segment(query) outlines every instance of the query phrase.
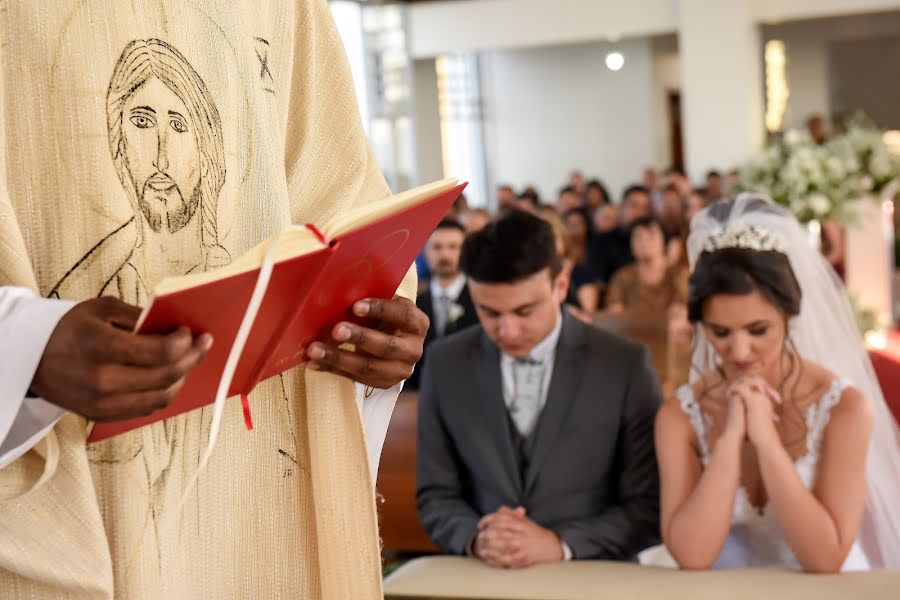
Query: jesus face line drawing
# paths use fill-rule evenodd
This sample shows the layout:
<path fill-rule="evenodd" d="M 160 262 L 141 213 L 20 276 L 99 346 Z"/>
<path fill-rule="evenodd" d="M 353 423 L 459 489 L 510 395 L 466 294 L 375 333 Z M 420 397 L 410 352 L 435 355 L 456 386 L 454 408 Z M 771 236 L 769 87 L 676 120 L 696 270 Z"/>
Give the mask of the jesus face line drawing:
<path fill-rule="evenodd" d="M 141 212 L 152 230 L 158 233 L 164 230 L 173 233 L 183 229 L 194 215 L 201 199 L 199 152 L 198 141 L 183 102 L 156 77 L 148 81 L 129 98 L 124 107 L 122 129 L 122 144 L 124 148 L 124 163 Z"/>
<path fill-rule="evenodd" d="M 212 97 L 199 75 L 180 52 L 162 40 L 133 40 L 123 51 L 114 69 L 107 94 L 107 121 L 111 155 L 121 182 L 138 217 L 142 214 L 148 227 L 155 233 L 176 233 L 189 224 L 200 209 L 199 233 L 203 247 L 217 247 L 217 201 L 225 179 L 224 146 L 221 119 Z"/>

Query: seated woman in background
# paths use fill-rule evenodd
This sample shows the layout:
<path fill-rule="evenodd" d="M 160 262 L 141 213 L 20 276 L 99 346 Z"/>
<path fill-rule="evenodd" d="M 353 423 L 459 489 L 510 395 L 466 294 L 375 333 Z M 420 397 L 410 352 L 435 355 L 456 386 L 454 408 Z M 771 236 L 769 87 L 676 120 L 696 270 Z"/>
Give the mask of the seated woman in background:
<path fill-rule="evenodd" d="M 688 245 L 693 266 L 687 317 L 697 328 L 693 365 L 693 383 L 679 388 L 676 401 L 663 404 L 656 419 L 656 447 L 661 479 L 661 530 L 665 546 L 643 552 L 643 564 L 666 564 L 672 560 L 684 569 L 778 566 L 814 572 L 900 567 L 900 521 L 895 503 L 900 496 L 898 430 L 887 408 L 858 333 L 846 295 L 826 263 L 808 243 L 797 221 L 784 209 L 759 196 L 744 194 L 733 200 L 720 200 L 694 219 Z"/>
<path fill-rule="evenodd" d="M 594 311 L 589 312 L 582 307 L 582 296 L 589 306 L 592 300 L 596 308 L 596 299 L 592 298 L 589 290 L 582 290 L 580 298 L 571 282 L 573 264 L 571 260 L 570 239 L 568 231 L 559 215 L 553 207 L 545 206 L 539 210 L 539 216 L 550 224 L 553 230 L 556 242 L 556 249 L 558 254 L 563 260 L 563 269 L 569 276 L 569 286 L 564 304 L 572 315 L 590 324 Z"/>
<path fill-rule="evenodd" d="M 685 268 L 671 265 L 667 259 L 664 234 L 659 222 L 652 217 L 644 217 L 635 221 L 631 228 L 631 247 L 635 262 L 617 271 L 610 282 L 606 297 L 606 307 L 609 312 L 616 313 L 631 311 L 665 314 L 673 305 L 686 303 L 688 273 Z"/>
<path fill-rule="evenodd" d="M 586 212 L 591 215 L 595 214 L 598 208 L 605 205 L 611 204 L 610 196 L 605 186 L 601 181 L 595 179 L 588 182 L 586 187 L 585 202 Z"/>
<path fill-rule="evenodd" d="M 588 263 L 588 248 L 590 243 L 591 229 L 591 224 L 583 209 L 579 207 L 567 211 L 563 216 L 564 222 L 569 239 L 569 248 L 566 256 L 572 265 L 570 289 L 577 298 L 581 309 L 590 315 L 596 312 L 599 304 L 599 289 L 597 285 L 598 278 L 591 268 Z"/>

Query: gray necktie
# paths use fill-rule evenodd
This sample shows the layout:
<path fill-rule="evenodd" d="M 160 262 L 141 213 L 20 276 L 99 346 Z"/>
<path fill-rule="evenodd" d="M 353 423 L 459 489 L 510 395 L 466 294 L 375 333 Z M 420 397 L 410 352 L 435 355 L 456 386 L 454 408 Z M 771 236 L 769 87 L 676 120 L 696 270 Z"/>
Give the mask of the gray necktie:
<path fill-rule="evenodd" d="M 510 408 L 510 415 L 518 431 L 522 436 L 527 437 L 533 432 L 540 410 L 541 388 L 544 365 L 527 357 L 526 359 L 516 359 L 513 365 L 514 383 L 514 399 Z"/>
<path fill-rule="evenodd" d="M 436 331 L 438 336 L 442 336 L 446 331 L 449 318 L 449 314 L 452 301 L 446 294 L 441 294 L 436 299 L 435 311 L 436 321 Z"/>

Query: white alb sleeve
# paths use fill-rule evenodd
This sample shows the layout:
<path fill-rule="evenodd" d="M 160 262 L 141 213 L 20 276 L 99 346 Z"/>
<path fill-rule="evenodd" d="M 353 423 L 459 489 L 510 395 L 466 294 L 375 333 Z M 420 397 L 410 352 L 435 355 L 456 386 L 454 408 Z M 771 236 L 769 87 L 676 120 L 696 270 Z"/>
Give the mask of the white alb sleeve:
<path fill-rule="evenodd" d="M 366 399 L 365 394 L 365 386 L 359 383 L 356 384 L 357 398 L 361 412 L 362 422 L 365 433 L 370 471 L 374 485 L 377 478 L 378 466 L 388 427 L 395 404 L 405 382 L 402 381 L 389 389 L 374 389 Z"/>
<path fill-rule="evenodd" d="M 47 343 L 62 316 L 74 306 L 75 302 L 40 298 L 27 288 L 0 286 L 0 468 L 19 458 L 45 436 L 66 411 L 39 398 L 26 397 L 30 385 Z"/>

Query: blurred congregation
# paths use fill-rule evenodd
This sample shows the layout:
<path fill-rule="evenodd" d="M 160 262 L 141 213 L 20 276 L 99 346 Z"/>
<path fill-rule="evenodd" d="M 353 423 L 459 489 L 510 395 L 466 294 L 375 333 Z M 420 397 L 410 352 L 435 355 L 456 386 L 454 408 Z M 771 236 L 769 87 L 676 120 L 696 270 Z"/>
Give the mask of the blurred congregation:
<path fill-rule="evenodd" d="M 895 529 L 883 526 L 898 475 L 882 461 L 896 455 L 900 338 L 895 331 L 894 226 L 900 114 L 865 69 L 877 55 L 887 61 L 900 30 L 899 6 L 821 8 L 798 2 L 756 11 L 743 2 L 725 6 L 686 0 L 673 11 L 651 2 L 617 12 L 604 3 L 567 10 L 546 7 L 536 22 L 510 16 L 511 2 L 431 2 L 363 7 L 363 117 L 389 183 L 397 187 L 443 176 L 461 177 L 469 186 L 438 224 L 417 259 L 417 307 L 430 318 L 422 355 L 396 403 L 380 460 L 376 489 L 388 597 L 487 597 L 502 586 L 515 598 L 595 597 L 591 575 L 567 588 L 577 562 L 705 569 L 762 567 L 746 591 L 753 598 L 775 589 L 779 569 L 824 573 L 891 569 Z M 769 475 L 764 441 L 744 428 L 733 467 L 720 466 L 735 409 L 725 405 L 748 380 L 768 390 L 784 456 L 796 462 L 796 474 Z M 835 500 L 815 484 L 829 458 L 804 475 L 802 462 L 872 441 L 864 474 L 839 486 L 855 500 Z M 854 394 L 852 384 L 875 405 L 871 439 L 862 412 L 853 426 L 862 439 L 829 439 L 828 411 Z M 614 571 L 640 597 L 686 597 L 685 583 L 648 570 L 634 572 Z M 829 593 L 882 597 L 886 580 L 835 578 Z M 850 219 L 844 211 L 861 196 L 873 196 L 872 211 Z M 820 319 L 807 308 L 827 296 L 837 316 Z M 793 487 L 782 507 L 777 489 L 799 475 L 810 496 Z M 792 511 L 809 516 L 803 534 L 788 532 Z M 698 583 L 690 593 L 723 596 L 725 588 Z M 831 526 L 848 535 L 831 547 L 823 542 Z M 853 356 L 852 362 L 826 354 L 840 346 Z M 765 349 L 763 340 L 777 329 L 780 341 Z M 805 333 L 820 324 L 826 338 Z M 864 533 L 878 521 L 881 535 Z"/>
<path fill-rule="evenodd" d="M 656 333 L 651 345 L 659 353 L 660 374 L 670 386 L 686 382 L 690 336 L 685 337 L 688 277 L 687 236 L 691 217 L 712 201 L 728 197 L 736 188 L 736 171 L 724 175 L 712 169 L 701 186 L 694 186 L 684 174 L 673 168 L 661 173 L 649 167 L 616 197 L 612 196 L 600 179 L 588 179 L 579 171 L 570 172 L 569 179 L 551 198 L 542 198 L 533 186 L 518 189 L 503 183 L 496 189 L 496 212 L 468 207 L 464 194 L 445 217 L 416 262 L 420 278 L 418 304 L 433 320 L 428 339 L 446 335 L 478 322 L 459 262 L 464 236 L 481 230 L 484 226 L 517 210 L 533 214 L 550 224 L 569 284 L 563 306 L 571 315 L 585 322 L 615 328 L 640 325 L 645 333 Z M 417 388 L 423 360 L 407 387 Z"/>

